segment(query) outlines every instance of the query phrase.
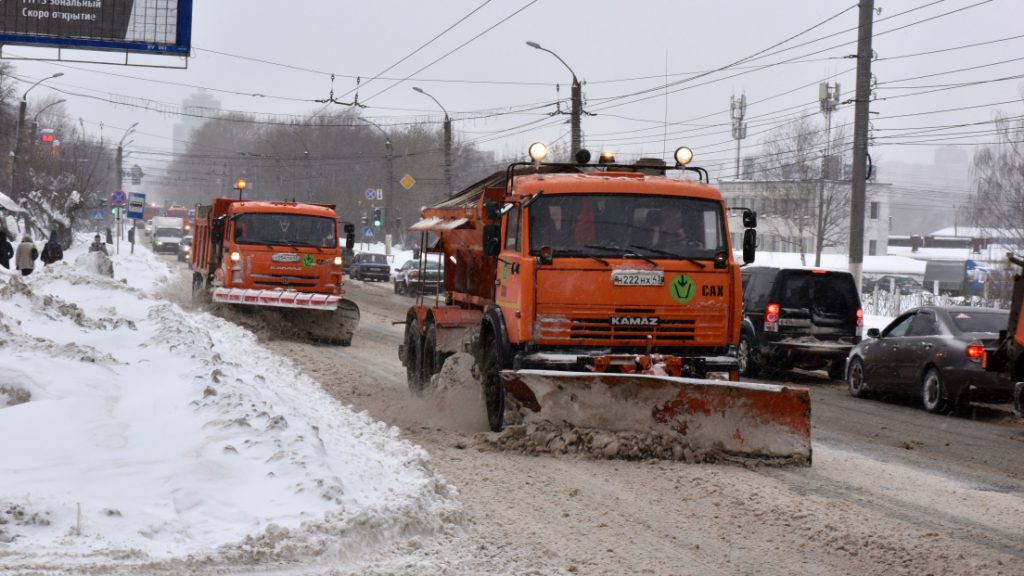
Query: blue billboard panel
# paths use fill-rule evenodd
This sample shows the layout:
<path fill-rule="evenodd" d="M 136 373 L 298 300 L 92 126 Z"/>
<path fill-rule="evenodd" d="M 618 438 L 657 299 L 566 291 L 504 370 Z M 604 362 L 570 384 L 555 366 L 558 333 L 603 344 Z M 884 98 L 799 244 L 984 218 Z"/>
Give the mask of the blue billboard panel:
<path fill-rule="evenodd" d="M 0 44 L 10 44 L 77 49 L 86 49 L 188 55 L 190 49 L 191 33 L 192 0 L 0 0 Z"/>

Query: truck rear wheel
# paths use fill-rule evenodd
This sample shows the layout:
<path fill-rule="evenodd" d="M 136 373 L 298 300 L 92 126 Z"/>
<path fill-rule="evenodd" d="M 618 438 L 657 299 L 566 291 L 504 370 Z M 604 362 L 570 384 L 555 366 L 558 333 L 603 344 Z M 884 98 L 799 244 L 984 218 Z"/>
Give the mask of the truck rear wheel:
<path fill-rule="evenodd" d="M 432 321 L 428 326 L 424 338 L 419 375 L 420 379 L 420 390 L 425 390 L 431 386 L 431 380 L 433 375 L 439 373 L 444 360 L 443 356 L 437 349 L 437 330 L 436 325 Z"/>
<path fill-rule="evenodd" d="M 407 383 L 411 392 L 418 394 L 422 392 L 420 375 L 422 348 L 422 339 L 419 334 L 418 325 L 414 317 L 406 325 L 404 344 L 405 358 L 407 374 Z"/>
<path fill-rule="evenodd" d="M 489 426 L 492 432 L 500 432 L 504 426 L 505 398 L 505 389 L 498 373 L 500 369 L 498 358 L 498 343 L 494 333 L 487 331 L 481 346 L 481 360 L 480 365 L 485 404 Z"/>

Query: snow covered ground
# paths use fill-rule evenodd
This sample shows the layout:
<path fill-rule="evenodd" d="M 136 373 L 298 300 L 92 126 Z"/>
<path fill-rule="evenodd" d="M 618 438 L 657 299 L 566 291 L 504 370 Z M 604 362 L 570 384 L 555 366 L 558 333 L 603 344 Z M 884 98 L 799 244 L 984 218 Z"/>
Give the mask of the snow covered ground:
<path fill-rule="evenodd" d="M 131 256 L 125 243 L 114 260 L 114 279 L 94 273 L 82 239 L 60 261 L 25 278 L 0 268 L 0 495 L 0 573 L 62 570 L 72 574 L 88 566 L 189 566 L 182 571 L 260 561 L 285 563 L 320 558 L 326 565 L 370 554 L 376 548 L 447 532 L 461 513 L 454 490 L 433 468 L 426 451 L 399 438 L 399 431 L 339 404 L 289 362 L 263 348 L 250 333 L 214 316 L 184 309 L 159 297 L 173 271 L 140 244 Z"/>

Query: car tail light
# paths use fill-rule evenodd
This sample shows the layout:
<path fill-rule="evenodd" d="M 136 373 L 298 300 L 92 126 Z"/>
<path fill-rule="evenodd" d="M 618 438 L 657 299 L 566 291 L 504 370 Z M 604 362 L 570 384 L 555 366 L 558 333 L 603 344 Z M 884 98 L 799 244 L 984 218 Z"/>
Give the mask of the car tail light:
<path fill-rule="evenodd" d="M 861 337 L 863 332 L 864 318 L 864 314 L 862 309 L 858 308 L 856 311 L 856 335 Z"/>
<path fill-rule="evenodd" d="M 973 362 L 981 362 L 981 360 L 985 354 L 984 346 L 980 344 L 969 344 L 965 349 L 965 354 L 967 358 Z"/>
<path fill-rule="evenodd" d="M 418 277 L 419 273 L 418 270 L 413 270 L 409 271 L 408 275 L 410 278 L 414 278 Z"/>
<path fill-rule="evenodd" d="M 765 323 L 764 330 L 767 332 L 778 332 L 778 324 L 780 312 L 780 306 L 776 303 L 770 303 L 766 306 L 765 313 Z"/>

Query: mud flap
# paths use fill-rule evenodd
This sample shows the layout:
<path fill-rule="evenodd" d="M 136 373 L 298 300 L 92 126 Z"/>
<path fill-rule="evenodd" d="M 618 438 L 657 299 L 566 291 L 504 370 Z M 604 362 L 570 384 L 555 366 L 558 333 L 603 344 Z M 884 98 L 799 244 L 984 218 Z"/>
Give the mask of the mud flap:
<path fill-rule="evenodd" d="M 525 423 L 547 423 L 620 432 L 634 432 L 675 435 L 694 449 L 748 458 L 780 459 L 811 464 L 810 417 L 810 397 L 807 388 L 653 375 L 525 370 L 504 370 L 500 374 L 508 393 L 525 406 Z"/>

